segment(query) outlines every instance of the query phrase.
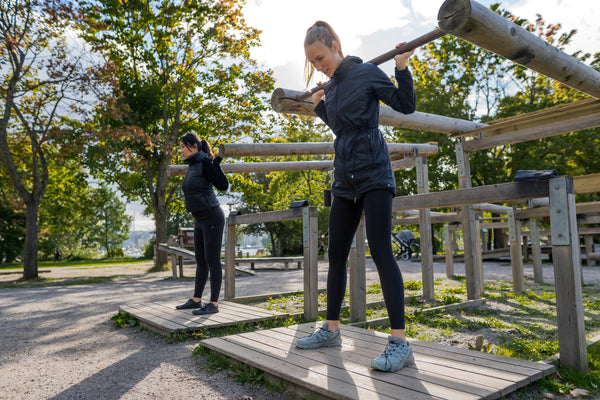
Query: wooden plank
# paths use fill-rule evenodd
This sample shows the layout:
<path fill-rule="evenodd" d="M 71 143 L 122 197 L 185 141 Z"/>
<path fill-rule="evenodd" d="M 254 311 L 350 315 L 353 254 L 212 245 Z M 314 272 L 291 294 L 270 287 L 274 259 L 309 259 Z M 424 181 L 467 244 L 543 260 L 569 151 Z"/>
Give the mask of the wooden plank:
<path fill-rule="evenodd" d="M 409 339 L 414 348 L 429 354 L 438 354 L 442 357 L 452 361 L 464 361 L 468 363 L 471 360 L 475 360 L 476 368 L 485 367 L 495 371 L 492 373 L 507 380 L 512 380 L 516 378 L 519 382 L 523 376 L 530 376 L 531 373 L 538 379 L 555 371 L 555 367 L 549 364 L 539 363 L 502 356 L 461 348 L 441 345 L 437 343 L 412 340 Z M 374 337 L 387 338 L 385 334 L 352 326 L 344 325 L 342 328 L 342 337 L 363 338 L 366 347 L 373 348 L 373 343 L 379 341 Z M 311 324 L 303 324 L 298 326 L 298 330 L 307 333 L 312 332 L 311 328 Z"/>
<path fill-rule="evenodd" d="M 533 182 L 513 182 L 445 191 L 427 193 L 397 197 L 393 199 L 393 211 L 433 208 L 448 208 L 462 206 L 484 202 L 509 202 L 524 199 L 547 197 L 549 192 L 548 185 L 548 181 L 537 181 Z"/>
<path fill-rule="evenodd" d="M 530 383 L 534 380 L 554 372 L 554 366 L 420 341 L 412 341 L 416 364 L 395 373 L 384 373 L 372 370 L 369 366 L 371 360 L 380 354 L 387 343 L 386 334 L 348 326 L 342 326 L 342 346 L 338 348 L 323 348 L 311 350 L 297 349 L 294 344 L 296 339 L 312 332 L 315 324 L 307 324 L 246 333 L 226 337 L 203 340 L 202 345 L 233 359 L 262 370 L 327 398 L 354 399 L 390 398 L 399 399 L 429 399 L 433 398 L 462 399 L 478 398 L 487 399 L 496 399 Z"/>
<path fill-rule="evenodd" d="M 267 372 L 299 386 L 304 387 L 326 398 L 343 399 L 398 399 L 403 398 L 408 400 L 414 397 L 395 397 L 383 395 L 371 390 L 367 390 L 343 380 L 343 372 L 338 369 L 328 369 L 324 366 L 316 366 L 310 369 L 295 365 L 289 358 L 276 357 L 265 355 L 262 351 L 252 348 L 231 341 L 229 336 L 222 338 L 213 338 L 202 341 L 203 346 L 223 354 L 230 358 Z M 433 397 L 429 396 L 421 399 L 430 399 Z M 335 392 L 331 389 L 335 387 Z"/>
<path fill-rule="evenodd" d="M 577 176 L 573 177 L 574 183 L 575 193 L 580 194 L 600 192 L 600 173 L 595 174 L 590 174 L 582 176 Z"/>
<path fill-rule="evenodd" d="M 302 206 L 297 208 L 294 208 L 285 210 L 273 211 L 249 214 L 244 214 L 232 216 L 229 216 L 229 225 L 238 225 L 281 221 L 302 219 Z"/>
<path fill-rule="evenodd" d="M 254 333 L 238 335 L 227 338 L 233 342 L 245 345 L 251 348 L 259 348 L 265 353 L 271 356 L 284 358 L 289 361 L 310 371 L 317 369 L 325 371 L 330 376 L 334 374 L 342 381 L 337 384 L 345 385 L 351 385 L 373 391 L 372 396 L 381 395 L 396 397 L 401 390 L 405 398 L 427 398 L 436 397 L 448 399 L 477 399 L 482 396 L 460 389 L 450 388 L 439 383 L 442 379 L 438 376 L 438 382 L 420 379 L 418 373 L 414 376 L 403 374 L 389 374 L 370 370 L 370 362 L 376 356 L 362 356 L 351 344 L 344 346 L 341 350 L 333 349 L 303 350 L 295 348 L 293 341 L 277 341 L 270 331 L 267 335 Z M 334 391 L 338 388 L 331 386 L 327 389 Z M 412 368 L 413 373 L 418 370 Z"/>
<path fill-rule="evenodd" d="M 394 111 L 390 106 L 380 105 L 379 122 L 380 125 L 387 125 L 432 132 L 445 133 L 461 132 L 485 126 L 485 124 L 481 123 L 438 115 L 425 113 L 417 111 L 411 114 L 405 114 Z M 281 88 L 276 88 L 272 94 L 271 99 L 271 104 L 275 112 L 296 114 L 310 116 L 316 116 L 312 99 L 308 99 L 301 101 L 297 101 L 297 96 L 304 92 Z M 407 151 L 407 153 L 413 153 L 413 151 Z M 329 154 L 333 154 L 332 150 Z"/>
<path fill-rule="evenodd" d="M 567 133 L 574 132 L 581 130 L 594 128 L 600 125 L 600 113 L 587 115 L 561 121 L 554 122 L 541 126 L 536 126 L 527 128 L 517 131 L 513 131 L 480 139 L 475 139 L 465 142 L 464 147 L 465 151 L 470 152 L 506 145 L 524 142 Z"/>
<path fill-rule="evenodd" d="M 399 384 L 398 378 L 393 375 L 400 375 L 438 384 L 445 382 L 443 386 L 469 394 L 474 394 L 485 397 L 494 397 L 492 393 L 503 390 L 507 392 L 516 388 L 514 383 L 497 377 L 484 374 L 475 366 L 465 363 L 465 368 L 457 368 L 457 363 L 446 362 L 445 366 L 436 355 L 421 354 L 415 351 L 415 364 L 405 368 L 393 374 L 387 374 L 390 382 Z M 375 337 L 359 335 L 347 336 L 344 329 L 343 336 L 342 351 L 346 354 L 340 355 L 345 360 L 350 360 L 356 364 L 368 366 L 373 358 L 379 356 L 388 342 L 381 334 Z M 268 331 L 269 339 L 279 339 L 286 346 L 290 347 L 298 336 L 297 334 L 291 334 L 289 329 L 286 330 L 279 328 Z M 315 355 L 300 349 L 300 354 L 304 354 L 308 358 L 315 360 Z M 303 332 L 303 336 L 310 332 Z"/>
<path fill-rule="evenodd" d="M 509 117 L 488 122 L 488 126 L 479 128 L 469 131 L 451 134 L 450 137 L 461 137 L 465 136 L 478 137 L 486 137 L 504 133 L 517 131 L 536 126 L 581 116 L 600 112 L 600 100 L 594 99 L 584 99 L 570 103 Z"/>

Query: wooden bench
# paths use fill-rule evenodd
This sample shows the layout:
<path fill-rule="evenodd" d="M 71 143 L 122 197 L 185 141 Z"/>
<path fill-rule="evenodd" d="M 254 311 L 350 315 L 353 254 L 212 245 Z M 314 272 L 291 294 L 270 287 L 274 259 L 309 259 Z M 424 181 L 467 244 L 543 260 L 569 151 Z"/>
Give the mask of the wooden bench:
<path fill-rule="evenodd" d="M 255 271 L 255 263 L 278 263 L 283 262 L 285 270 L 289 269 L 289 262 L 297 262 L 297 268 L 300 269 L 302 268 L 302 264 L 304 260 L 304 256 L 293 256 L 291 257 L 259 257 L 239 258 L 235 258 L 236 265 L 239 265 L 241 263 L 250 263 L 250 269 Z"/>
<path fill-rule="evenodd" d="M 195 261 L 195 254 L 193 251 L 163 243 L 158 245 L 158 250 L 163 251 L 167 253 L 172 255 L 172 266 L 173 278 L 177 278 L 177 267 L 179 264 L 179 276 L 183 278 L 183 261 L 182 263 L 183 258 Z M 251 275 L 254 276 L 256 272 L 236 267 L 236 272 L 247 275 Z"/>

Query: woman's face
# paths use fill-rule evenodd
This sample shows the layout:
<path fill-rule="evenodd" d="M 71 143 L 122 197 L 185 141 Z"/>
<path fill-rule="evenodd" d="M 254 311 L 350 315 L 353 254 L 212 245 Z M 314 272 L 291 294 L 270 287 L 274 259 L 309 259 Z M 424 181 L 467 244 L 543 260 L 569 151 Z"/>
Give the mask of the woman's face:
<path fill-rule="evenodd" d="M 197 153 L 198 152 L 198 148 L 196 144 L 190 147 L 186 146 L 181 140 L 179 143 L 180 154 L 184 160 L 186 159 L 193 154 Z"/>
<path fill-rule="evenodd" d="M 339 47 L 337 43 L 333 42 L 331 47 L 327 47 L 320 41 L 318 40 L 305 47 L 305 54 L 308 60 L 316 70 L 324 74 L 328 77 L 331 78 L 342 60 L 342 58 L 339 53 Z"/>

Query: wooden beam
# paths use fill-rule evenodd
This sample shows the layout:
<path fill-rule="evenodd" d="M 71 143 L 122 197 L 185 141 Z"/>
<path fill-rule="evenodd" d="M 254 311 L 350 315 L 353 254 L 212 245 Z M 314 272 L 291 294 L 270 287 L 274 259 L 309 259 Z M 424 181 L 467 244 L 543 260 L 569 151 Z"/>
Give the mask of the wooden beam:
<path fill-rule="evenodd" d="M 379 124 L 388 126 L 442 133 L 449 133 L 462 132 L 484 127 L 486 124 L 432 114 L 424 113 L 417 111 L 411 114 L 403 114 L 394 110 L 390 107 L 386 106 L 380 106 L 380 113 Z M 317 116 L 314 112 L 314 105 L 311 99 L 301 101 L 297 101 L 296 98 L 301 92 L 289 89 L 278 88 L 272 93 L 271 102 L 272 107 L 276 112 L 309 116 Z"/>
<path fill-rule="evenodd" d="M 477 2 L 472 0 L 446 0 L 438 11 L 438 23 L 441 29 L 473 44 L 486 49 L 575 89 L 596 98 L 600 98 L 600 72 L 568 55 L 535 35 Z"/>
<path fill-rule="evenodd" d="M 231 143 L 221 144 L 219 148 L 219 154 L 224 157 L 269 156 L 310 155 L 335 154 L 333 143 L 329 142 L 295 142 L 293 143 Z M 387 144 L 390 155 L 408 154 L 414 154 L 416 149 L 420 155 L 426 156 L 438 153 L 438 145 L 435 143 L 416 144 L 410 143 L 389 143 Z"/>
<path fill-rule="evenodd" d="M 523 199 L 544 197 L 548 197 L 548 181 L 538 181 L 534 182 L 514 182 L 461 189 L 420 194 L 393 198 L 393 211 L 433 208 L 452 208 L 467 205 L 477 204 L 481 202 L 508 202 Z"/>
<path fill-rule="evenodd" d="M 333 165 L 333 161 L 304 161 L 274 162 L 228 163 L 220 164 L 224 173 L 254 173 L 280 171 L 306 171 L 310 170 L 317 171 L 329 171 L 334 169 Z M 416 162 L 412 157 L 391 162 L 393 171 L 406 169 L 414 167 Z M 168 168 L 168 176 L 184 176 L 188 168 L 188 165 L 170 165 Z"/>
<path fill-rule="evenodd" d="M 541 126 L 535 126 L 518 131 L 508 132 L 494 136 L 490 136 L 480 139 L 473 139 L 465 142 L 464 147 L 465 151 L 470 152 L 511 144 L 530 141 L 546 137 L 568 133 L 600 126 L 600 113 L 582 116 L 571 119 L 563 120 Z"/>
<path fill-rule="evenodd" d="M 510 132 L 519 131 L 524 129 L 556 122 L 577 117 L 600 113 L 600 100 L 594 99 L 585 99 L 574 102 L 506 118 L 490 121 L 487 126 L 464 132 L 450 134 L 451 137 L 478 137 L 483 138 Z"/>

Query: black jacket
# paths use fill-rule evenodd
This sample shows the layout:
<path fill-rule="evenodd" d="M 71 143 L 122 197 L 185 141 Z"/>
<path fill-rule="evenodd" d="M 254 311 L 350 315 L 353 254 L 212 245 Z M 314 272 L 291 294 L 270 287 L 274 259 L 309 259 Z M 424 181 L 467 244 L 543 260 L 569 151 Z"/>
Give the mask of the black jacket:
<path fill-rule="evenodd" d="M 395 77 L 398 83 L 398 88 L 382 70 L 373 64 L 365 63 L 358 57 L 347 57 L 342 60 L 325 89 L 325 97 L 315 108 L 316 114 L 329 126 L 336 136 L 334 143 L 335 152 L 334 167 L 334 181 L 332 185 L 333 196 L 350 199 L 358 199 L 367 191 L 377 189 L 388 189 L 395 195 L 395 182 L 386 142 L 378 128 L 380 101 L 405 114 L 414 113 L 416 106 L 416 98 L 411 74 L 407 67 L 404 71 L 395 70 Z"/>
<path fill-rule="evenodd" d="M 182 187 L 184 194 L 186 209 L 193 214 L 198 214 L 219 206 L 219 202 L 213 189 L 213 186 L 223 191 L 228 189 L 229 183 L 227 178 L 220 167 L 221 157 L 215 157 L 212 161 L 207 154 L 200 151 L 190 156 L 185 160 L 189 166 L 182 183 Z"/>

